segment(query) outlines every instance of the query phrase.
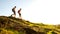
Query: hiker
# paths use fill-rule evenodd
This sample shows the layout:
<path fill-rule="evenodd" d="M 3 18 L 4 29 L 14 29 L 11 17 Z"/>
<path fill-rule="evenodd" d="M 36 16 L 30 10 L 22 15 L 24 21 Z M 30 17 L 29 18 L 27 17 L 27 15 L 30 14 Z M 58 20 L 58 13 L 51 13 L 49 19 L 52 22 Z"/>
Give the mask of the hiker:
<path fill-rule="evenodd" d="M 19 17 L 21 17 L 21 7 L 18 11 Z"/>
<path fill-rule="evenodd" d="M 12 12 L 15 14 L 12 14 L 12 17 L 15 17 L 16 15 L 16 10 L 15 12 L 16 7 L 15 5 L 12 9 Z"/>

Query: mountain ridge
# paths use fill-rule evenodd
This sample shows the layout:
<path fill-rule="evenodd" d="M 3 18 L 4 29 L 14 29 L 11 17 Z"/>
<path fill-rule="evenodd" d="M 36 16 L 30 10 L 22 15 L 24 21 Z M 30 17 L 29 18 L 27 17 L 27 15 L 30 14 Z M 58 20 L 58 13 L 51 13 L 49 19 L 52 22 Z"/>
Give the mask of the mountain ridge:
<path fill-rule="evenodd" d="M 54 25 L 47 25 L 40 23 L 42 24 L 37 24 L 27 21 L 23 19 L 20 19 L 9 16 L 9 17 L 4 16 L 0 16 L 0 28 L 2 28 L 8 30 L 14 30 L 18 32 L 23 32 L 21 33 L 24 34 L 48 34 L 50 32 L 58 33 L 59 34 L 60 33 L 59 29 L 60 31 L 60 26 L 58 29 L 58 26 Z M 18 33 L 18 34 L 19 34 L 20 33 Z"/>

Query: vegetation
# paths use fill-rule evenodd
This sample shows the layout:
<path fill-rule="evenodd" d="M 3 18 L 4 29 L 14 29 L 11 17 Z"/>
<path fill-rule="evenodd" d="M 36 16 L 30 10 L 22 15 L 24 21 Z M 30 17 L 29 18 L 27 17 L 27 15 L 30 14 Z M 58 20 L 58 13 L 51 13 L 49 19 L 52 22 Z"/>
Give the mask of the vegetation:
<path fill-rule="evenodd" d="M 41 23 L 39 24 L 30 22 L 23 19 L 14 18 L 10 16 L 11 17 L 1 16 L 0 17 L 0 34 L 60 34 L 60 25 L 50 25 Z"/>

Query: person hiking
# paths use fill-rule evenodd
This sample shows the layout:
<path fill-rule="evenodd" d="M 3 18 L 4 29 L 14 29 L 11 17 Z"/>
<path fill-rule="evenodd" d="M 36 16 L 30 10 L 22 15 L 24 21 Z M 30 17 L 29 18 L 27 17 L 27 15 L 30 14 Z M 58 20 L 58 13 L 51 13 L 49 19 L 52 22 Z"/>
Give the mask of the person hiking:
<path fill-rule="evenodd" d="M 15 12 L 16 7 L 15 5 L 12 9 L 12 11 L 14 14 L 15 16 L 16 14 L 16 10 Z"/>
<path fill-rule="evenodd" d="M 16 16 L 16 10 L 15 12 L 16 7 L 15 5 L 12 9 L 12 12 L 15 13 L 11 15 L 14 17 Z"/>
<path fill-rule="evenodd" d="M 19 17 L 21 17 L 21 7 L 18 11 Z"/>

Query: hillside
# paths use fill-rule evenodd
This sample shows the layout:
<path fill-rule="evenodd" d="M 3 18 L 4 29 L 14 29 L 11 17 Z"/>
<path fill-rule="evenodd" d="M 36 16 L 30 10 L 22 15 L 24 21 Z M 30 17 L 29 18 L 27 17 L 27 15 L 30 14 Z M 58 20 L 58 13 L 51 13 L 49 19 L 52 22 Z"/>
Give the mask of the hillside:
<path fill-rule="evenodd" d="M 27 21 L 23 19 L 14 18 L 10 16 L 8 17 L 4 16 L 0 16 L 0 34 L 60 34 L 60 25 L 51 25 L 41 24 L 43 23 L 38 24 Z"/>

